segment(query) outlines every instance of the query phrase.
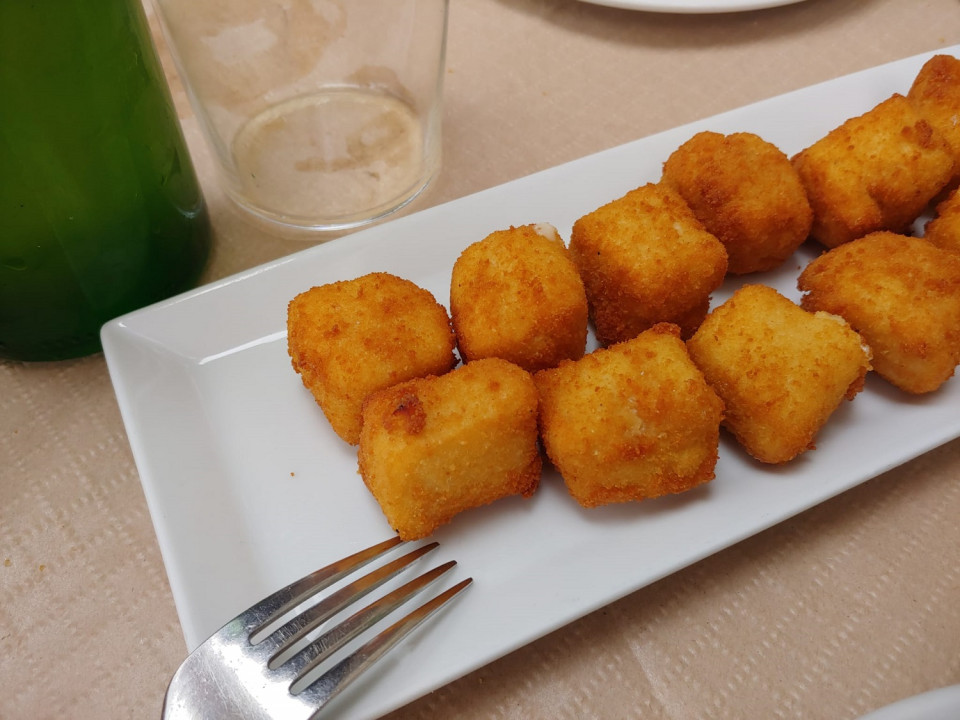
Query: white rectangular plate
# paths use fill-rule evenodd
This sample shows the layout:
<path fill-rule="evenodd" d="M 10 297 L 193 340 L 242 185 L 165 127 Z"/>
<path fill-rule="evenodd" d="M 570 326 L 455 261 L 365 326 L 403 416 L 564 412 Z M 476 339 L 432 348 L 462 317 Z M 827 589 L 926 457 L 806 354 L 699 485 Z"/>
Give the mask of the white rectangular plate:
<path fill-rule="evenodd" d="M 576 218 L 644 183 L 658 180 L 663 160 L 698 130 L 755 132 L 791 155 L 895 92 L 905 92 L 927 56 L 923 55 L 845 77 L 659 134 L 318 246 L 114 320 L 102 330 L 106 356 L 188 644 L 192 649 L 235 614 L 274 589 L 331 560 L 390 536 L 391 530 L 357 474 L 355 449 L 338 440 L 288 362 L 285 339 L 286 305 L 295 294 L 312 286 L 384 270 L 417 282 L 446 303 L 451 268 L 462 248 L 495 230 L 534 222 L 552 222 L 566 239 Z M 379 716 L 639 588 L 783 520 L 960 435 L 960 380 L 954 379 L 927 397 L 909 397 L 871 376 L 864 392 L 838 410 L 817 438 L 817 448 L 784 467 L 760 466 L 724 437 L 715 481 L 686 495 L 583 511 L 568 497 L 558 476 L 548 473 L 533 499 L 512 498 L 463 514 L 437 533 L 439 558 L 460 561 L 450 583 L 470 574 L 476 583 L 447 611 L 388 656 L 354 691 L 337 700 L 350 718 Z M 816 250 L 804 247 L 778 272 L 751 277 L 797 299 L 795 276 Z M 730 282 L 714 297 L 721 303 L 739 283 Z"/>

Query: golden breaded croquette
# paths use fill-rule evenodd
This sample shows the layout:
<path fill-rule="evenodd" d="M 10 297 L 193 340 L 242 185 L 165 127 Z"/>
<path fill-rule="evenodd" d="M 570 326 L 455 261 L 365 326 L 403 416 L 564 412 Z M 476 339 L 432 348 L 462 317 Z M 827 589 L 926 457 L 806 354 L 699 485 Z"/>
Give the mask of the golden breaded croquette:
<path fill-rule="evenodd" d="M 537 440 L 538 395 L 531 375 L 518 366 L 497 358 L 476 360 L 445 375 L 412 380 L 372 394 L 364 403 L 362 429 L 359 446 L 359 472 L 390 524 L 405 541 L 425 537 L 461 512 L 512 495 L 530 496 L 538 486 L 542 462 Z"/>
<path fill-rule="evenodd" d="M 765 463 L 783 463 L 814 447 L 814 438 L 845 397 L 850 400 L 862 389 L 871 356 L 858 334 L 838 315 L 807 312 L 772 288 L 761 285 L 745 285 L 724 303 L 713 310 L 687 344 L 692 359 L 725 403 L 726 413 L 724 423 L 750 455 Z"/>
<path fill-rule="evenodd" d="M 945 140 L 951 149 L 956 163 L 955 173 L 960 173 L 960 105 L 960 59 L 947 55 L 936 55 L 929 59 L 922 67 L 908 91 L 907 97 L 920 114 Z"/>
<path fill-rule="evenodd" d="M 799 276 L 798 286 L 805 294 L 801 301 L 804 308 L 830 312 L 844 317 L 863 337 L 873 350 L 873 364 L 877 373 L 906 392 L 917 394 L 931 392 L 952 376 L 960 358 L 960 258 L 937 247 L 924 239 L 879 231 L 828 252 L 812 261 Z"/>
<path fill-rule="evenodd" d="M 926 224 L 924 231 L 924 238 L 943 250 L 960 255 L 960 189 L 956 189 L 944 200 L 937 205 L 935 217 Z"/>
<path fill-rule="evenodd" d="M 774 145 L 751 133 L 742 132 L 726 135 L 714 132 L 699 132 L 671 154 L 664 164 L 662 181 L 677 190 L 706 229 L 723 243 L 728 253 L 728 272 L 738 275 L 776 269 L 805 241 L 810 231 L 813 216 L 804 188 L 788 157 Z"/>
<path fill-rule="evenodd" d="M 727 254 L 721 242 L 703 228 L 683 199 L 675 190 L 663 185 L 646 184 L 578 219 L 573 227 L 569 249 L 582 277 L 597 337 L 601 344 L 608 345 L 630 339 L 661 321 L 679 324 L 684 337 L 691 335 L 708 311 L 710 294 L 722 284 L 727 268 Z"/>
<path fill-rule="evenodd" d="M 372 273 L 355 279 L 318 286 L 297 295 L 288 305 L 288 350 L 294 369 L 300 374 L 304 386 L 311 391 L 337 435 L 350 444 L 357 444 L 360 436 L 362 402 L 369 393 L 411 378 L 444 373 L 456 364 L 455 339 L 446 309 L 438 303 L 430 292 L 407 280 L 385 273 Z"/>
<path fill-rule="evenodd" d="M 510 361 L 531 372 L 555 366 L 563 359 L 576 359 L 582 356 L 586 347 L 588 316 L 586 296 L 581 278 L 560 236 L 551 224 L 519 226 L 495 232 L 466 248 L 454 264 L 451 279 L 450 304 L 452 320 L 461 356 L 465 362 L 487 357 L 499 357 Z"/>
<path fill-rule="evenodd" d="M 688 356 L 677 325 L 664 323 L 655 325 L 631 340 L 592 352 L 579 360 L 561 363 L 557 368 L 541 371 L 534 376 L 541 402 L 541 434 L 547 454 L 563 478 L 572 497 L 584 507 L 647 499 L 685 491 L 714 478 L 723 405 Z"/>
<path fill-rule="evenodd" d="M 952 178 L 955 166 L 954 156 L 945 139 L 924 119 L 904 96 L 895 94 L 863 115 L 850 119 L 795 156 L 792 161 L 801 178 L 814 211 L 814 219 L 811 235 L 829 249 L 877 230 L 905 231 Z"/>

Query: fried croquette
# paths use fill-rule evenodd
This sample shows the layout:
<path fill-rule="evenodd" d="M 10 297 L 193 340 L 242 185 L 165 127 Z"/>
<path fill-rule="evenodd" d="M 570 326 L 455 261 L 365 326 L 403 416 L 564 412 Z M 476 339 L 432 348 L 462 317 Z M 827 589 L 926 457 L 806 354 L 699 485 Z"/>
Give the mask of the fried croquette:
<path fill-rule="evenodd" d="M 960 255 L 960 188 L 952 192 L 948 197 L 937 205 L 935 217 L 926 224 L 924 232 L 924 238 L 943 250 Z"/>
<path fill-rule="evenodd" d="M 580 276 L 560 236 L 551 224 L 519 226 L 495 232 L 466 248 L 454 264 L 451 278 L 450 309 L 461 357 L 467 362 L 486 357 L 499 357 L 510 361 L 531 372 L 555 366 L 563 359 L 577 359 L 583 355 L 586 347 L 588 316 L 586 296 Z"/>
<path fill-rule="evenodd" d="M 850 119 L 795 156 L 792 161 L 806 189 L 814 214 L 811 235 L 829 249 L 877 230 L 905 231 L 952 178 L 955 166 L 954 156 L 947 142 L 904 96 L 895 94 L 863 115 Z"/>
<path fill-rule="evenodd" d="M 710 294 L 722 284 L 727 268 L 727 254 L 722 243 L 704 228 L 678 193 L 665 185 L 646 184 L 578 219 L 573 226 L 569 250 L 583 280 L 597 338 L 603 346 L 631 339 L 661 321 L 679 324 L 684 337 L 691 335 L 708 311 Z"/>
<path fill-rule="evenodd" d="M 946 55 L 936 55 L 928 60 L 920 70 L 908 92 L 907 97 L 920 114 L 945 140 L 951 149 L 956 163 L 955 174 L 960 172 L 960 123 L 957 118 L 960 114 L 960 59 Z"/>
<path fill-rule="evenodd" d="M 772 288 L 761 285 L 745 285 L 724 303 L 713 310 L 687 344 L 692 359 L 724 402 L 727 411 L 723 422 L 750 455 L 765 463 L 785 463 L 814 446 L 814 438 L 844 398 L 851 400 L 862 389 L 871 356 L 858 334 L 838 315 L 807 312 Z"/>
<path fill-rule="evenodd" d="M 296 296 L 288 305 L 288 351 L 294 368 L 300 375 L 304 386 L 310 390 L 337 435 L 350 444 L 357 444 L 360 436 L 362 402 L 372 392 L 415 377 L 443 374 L 456 364 L 454 333 L 445 308 L 437 302 L 431 293 L 409 281 L 386 273 L 373 273 L 354 279 L 315 287 Z"/>
<path fill-rule="evenodd" d="M 537 440 L 538 395 L 531 375 L 519 367 L 502 359 L 492 358 L 470 362 L 445 375 L 412 380 L 372 394 L 365 400 L 358 458 L 360 474 L 391 525 L 404 540 L 426 537 L 460 512 L 512 495 L 530 496 L 538 486 L 542 462 Z"/>
<path fill-rule="evenodd" d="M 803 186 L 788 157 L 774 145 L 751 133 L 720 134 L 713 132 L 702 132 L 695 135 L 673 152 L 664 164 L 662 181 L 677 190 L 706 229 L 723 243 L 728 253 L 728 272 L 738 275 L 776 269 L 806 240 L 812 225 L 812 211 Z"/>
<path fill-rule="evenodd" d="M 584 507 L 647 499 L 688 490 L 714 478 L 723 405 L 689 358 L 676 324 L 659 323 L 631 340 L 589 353 L 580 360 L 561 363 L 557 368 L 541 371 L 534 376 L 541 402 L 540 427 L 546 453 L 562 476 L 572 497 Z"/>
<path fill-rule="evenodd" d="M 812 261 L 799 276 L 798 286 L 805 294 L 801 301 L 804 308 L 830 312 L 844 317 L 863 337 L 873 350 L 873 364 L 877 373 L 902 390 L 915 394 L 932 392 L 952 376 L 960 358 L 960 258 L 937 247 L 924 239 L 879 231 L 828 252 Z"/>

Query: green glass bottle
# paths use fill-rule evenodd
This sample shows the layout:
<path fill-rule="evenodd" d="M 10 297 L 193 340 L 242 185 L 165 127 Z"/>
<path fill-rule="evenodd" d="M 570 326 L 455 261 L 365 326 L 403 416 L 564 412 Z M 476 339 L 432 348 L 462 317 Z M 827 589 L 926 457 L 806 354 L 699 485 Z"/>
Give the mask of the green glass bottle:
<path fill-rule="evenodd" d="M 99 352 L 101 325 L 114 317 L 188 289 L 198 281 L 210 251 L 210 231 L 206 209 L 140 0 L 0 0 L 0 358 L 23 360 L 56 360 Z"/>

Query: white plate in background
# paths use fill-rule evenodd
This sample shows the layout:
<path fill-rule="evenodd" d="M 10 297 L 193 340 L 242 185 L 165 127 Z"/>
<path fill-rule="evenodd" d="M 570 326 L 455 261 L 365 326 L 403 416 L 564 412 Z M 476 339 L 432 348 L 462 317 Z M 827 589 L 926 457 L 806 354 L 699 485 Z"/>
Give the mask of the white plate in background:
<path fill-rule="evenodd" d="M 699 14 L 736 12 L 763 9 L 798 3 L 803 0 L 581 0 L 593 4 L 626 9 L 681 14 Z"/>
<path fill-rule="evenodd" d="M 414 281 L 447 303 L 451 267 L 462 248 L 495 230 L 533 222 L 553 222 L 566 240 L 576 218 L 646 182 L 658 180 L 663 160 L 696 131 L 753 131 L 791 154 L 894 93 L 906 91 L 927 54 L 861 72 L 661 133 L 305 250 L 115 320 L 102 330 L 106 357 L 188 645 L 193 648 L 235 614 L 273 590 L 330 561 L 390 536 L 391 530 L 357 474 L 355 449 L 338 440 L 288 362 L 285 339 L 286 305 L 295 294 L 314 285 L 385 270 Z M 399 647 L 336 703 L 351 717 L 380 716 L 590 612 L 960 435 L 960 381 L 956 377 L 930 396 L 910 397 L 871 376 L 864 392 L 838 410 L 817 438 L 817 449 L 782 467 L 760 466 L 723 437 L 716 480 L 685 495 L 584 511 L 569 498 L 558 476 L 546 472 L 540 489 L 531 499 L 511 498 L 461 515 L 435 534 L 441 545 L 436 560 L 457 559 L 460 564 L 448 584 L 470 574 L 476 581 L 451 607 Z M 777 272 L 749 277 L 749 282 L 765 282 L 796 300 L 795 276 L 816 250 L 805 246 Z M 731 280 L 713 299 L 721 303 L 739 283 Z M 960 45 L 940 52 L 960 54 Z"/>
<path fill-rule="evenodd" d="M 960 716 L 960 684 L 936 689 L 901 700 L 862 716 L 859 720 L 957 720 Z"/>

